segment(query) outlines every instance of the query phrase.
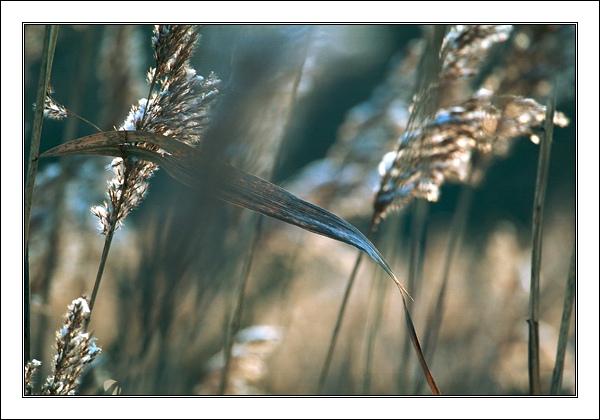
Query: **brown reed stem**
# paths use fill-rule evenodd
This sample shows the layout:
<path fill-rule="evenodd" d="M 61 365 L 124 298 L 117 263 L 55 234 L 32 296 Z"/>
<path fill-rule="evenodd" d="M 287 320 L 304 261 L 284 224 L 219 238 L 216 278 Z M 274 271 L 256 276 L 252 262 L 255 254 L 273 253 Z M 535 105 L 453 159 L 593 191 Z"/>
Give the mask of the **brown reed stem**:
<path fill-rule="evenodd" d="M 576 248 L 574 243 L 570 264 L 564 300 L 562 316 L 558 342 L 556 359 L 552 377 L 550 395 L 558 395 L 562 386 L 562 382 L 564 366 L 564 362 L 570 325 L 570 321 L 575 299 L 575 276 L 576 266 L 575 262 Z"/>
<path fill-rule="evenodd" d="M 87 324 L 90 322 L 93 309 L 97 296 L 103 273 L 108 255 L 114 234 L 114 228 L 108 232 L 106 236 L 102 254 L 93 290 L 90 300 L 89 306 L 90 310 L 90 316 L 88 317 Z"/>
<path fill-rule="evenodd" d="M 540 293 L 540 280 L 542 249 L 542 235 L 544 202 L 546 193 L 551 149 L 553 137 L 553 120 L 556 101 L 556 83 L 552 90 L 555 94 L 548 99 L 547 104 L 544 127 L 544 134 L 541 141 L 533 211 L 532 246 L 531 280 L 530 291 L 530 303 L 528 323 L 529 327 L 528 363 L 529 375 L 529 390 L 532 395 L 541 395 L 539 356 L 539 315 Z"/>
<path fill-rule="evenodd" d="M 26 257 L 24 261 L 25 266 L 24 287 L 24 349 L 25 363 L 31 359 L 31 325 L 30 302 L 29 263 L 27 255 L 30 219 L 34 188 L 38 165 L 38 161 L 44 110 L 44 104 L 46 93 L 48 89 L 50 76 L 52 67 L 58 32 L 58 25 L 47 25 L 45 29 L 44 44 L 41 60 L 40 73 L 39 77 L 31 140 L 24 194 L 25 203 L 24 216 L 24 249 Z"/>
<path fill-rule="evenodd" d="M 113 237 L 118 224 L 118 216 L 121 210 L 121 209 L 125 195 L 125 188 L 128 188 L 130 172 L 127 165 L 124 164 L 125 169 L 123 175 L 124 179 L 121 186 L 122 189 L 117 204 L 113 210 L 112 220 L 107 230 L 105 241 L 101 258 L 94 286 L 89 305 L 90 313 L 86 321 L 85 330 L 87 330 L 93 314 L 93 310 L 99 289 L 103 273 Z M 124 155 L 122 159 L 126 159 Z"/>

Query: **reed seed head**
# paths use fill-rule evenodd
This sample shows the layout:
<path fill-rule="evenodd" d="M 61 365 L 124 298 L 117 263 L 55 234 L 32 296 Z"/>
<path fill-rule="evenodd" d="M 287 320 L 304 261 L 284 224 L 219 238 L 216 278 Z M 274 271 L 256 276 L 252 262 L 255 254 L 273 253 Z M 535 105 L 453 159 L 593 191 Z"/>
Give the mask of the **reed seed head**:
<path fill-rule="evenodd" d="M 71 303 L 65 316 L 64 326 L 57 331 L 55 348 L 57 353 L 53 360 L 52 373 L 42 388 L 42 395 L 74 395 L 84 368 L 91 363 L 100 354 L 101 350 L 95 343 L 96 339 L 91 337 L 90 333 L 86 332 L 86 324 L 90 311 L 87 300 L 83 298 L 78 298 Z"/>

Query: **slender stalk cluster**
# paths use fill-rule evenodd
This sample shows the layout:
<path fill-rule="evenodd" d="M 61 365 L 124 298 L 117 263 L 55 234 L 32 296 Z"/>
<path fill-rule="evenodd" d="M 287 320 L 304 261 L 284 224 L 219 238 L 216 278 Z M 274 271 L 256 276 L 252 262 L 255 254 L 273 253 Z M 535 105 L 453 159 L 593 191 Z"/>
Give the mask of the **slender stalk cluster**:
<path fill-rule="evenodd" d="M 535 128 L 540 127 L 544 121 L 546 108 L 532 99 L 515 96 L 498 96 L 492 90 L 481 88 L 468 98 L 424 116 L 422 120 L 409 127 L 400 140 L 398 149 L 385 155 L 379 166 L 381 181 L 374 203 L 377 221 L 381 220 L 391 210 L 403 208 L 414 198 L 424 198 L 430 201 L 437 201 L 441 186 L 445 181 L 466 182 L 471 171 L 472 158 L 475 153 L 501 155 L 506 154 L 513 138 L 528 134 L 535 143 L 538 139 Z M 473 27 L 457 26 L 450 30 L 443 43 L 440 54 L 442 61 L 439 77 L 434 86 L 441 91 L 451 92 L 450 85 L 465 77 L 471 77 L 477 74 L 485 52 L 493 43 L 506 40 L 511 27 L 501 26 L 477 26 Z M 568 124 L 567 118 L 561 113 L 555 113 L 554 123 L 562 127 Z M 424 95 L 416 95 L 417 100 Z"/>
<path fill-rule="evenodd" d="M 42 395 L 74 395 L 84 368 L 98 356 L 101 350 L 95 343 L 95 338 L 91 338 L 91 333 L 85 332 L 86 323 L 91 311 L 85 298 L 78 298 L 72 302 L 65 317 L 64 326 L 56 334 L 56 346 L 57 354 L 54 358 L 52 372 L 42 388 Z"/>

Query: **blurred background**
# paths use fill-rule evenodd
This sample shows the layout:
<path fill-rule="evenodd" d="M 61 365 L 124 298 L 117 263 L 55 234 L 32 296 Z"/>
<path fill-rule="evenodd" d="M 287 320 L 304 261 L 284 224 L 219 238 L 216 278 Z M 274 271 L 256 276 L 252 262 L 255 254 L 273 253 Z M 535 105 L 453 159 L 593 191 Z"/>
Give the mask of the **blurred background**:
<path fill-rule="evenodd" d="M 214 72 L 221 81 L 220 99 L 201 147 L 215 156 L 271 181 L 334 213 L 366 232 L 379 179 L 377 167 L 384 154 L 395 149 L 406 126 L 427 27 L 413 25 L 273 26 L 205 25 L 192 65 L 204 77 Z M 255 214 L 199 195 L 159 170 L 151 181 L 150 193 L 115 235 L 90 328 L 104 351 L 82 383 L 81 393 L 110 393 L 117 387 L 126 395 L 216 394 L 220 356 L 243 265 L 250 251 Z M 505 156 L 492 161 L 474 191 L 464 239 L 451 266 L 443 320 L 436 344 L 426 351 L 433 375 L 445 395 L 528 395 L 527 346 L 532 213 L 539 147 L 524 137 L 517 139 Z M 344 290 L 358 253 L 353 247 L 271 220 L 264 220 L 253 259 L 242 318 L 228 394 L 314 395 Z M 576 192 L 575 33 L 574 26 L 515 26 L 510 38 L 495 49 L 486 71 L 505 70 L 499 94 L 522 95 L 546 104 L 548 82 L 559 76 L 557 108 L 571 120 L 569 126 L 554 131 L 544 222 L 540 319 L 542 390 L 549 390 L 570 259 L 574 249 Z M 90 296 L 104 242 L 90 207 L 104 202 L 110 157 L 73 157 L 41 159 L 36 180 L 29 244 L 32 300 L 32 356 L 42 361 L 42 380 L 49 371 L 55 332 L 70 301 L 83 294 Z M 121 125 L 132 105 L 149 94 L 145 76 L 153 61 L 151 25 L 60 25 L 51 78 L 54 99 L 106 131 Z M 363 261 L 345 316 L 325 388 L 327 395 L 427 395 L 413 350 L 407 351 L 405 321 L 396 287 L 372 261 Z M 420 338 L 426 334 L 441 282 L 452 217 L 463 186 L 445 183 L 439 201 L 389 215 L 372 237 L 402 283 L 407 284 L 412 253 L 411 230 L 422 219 L 424 235 L 416 246 L 421 255 L 411 311 Z M 24 121 L 27 157 L 45 27 L 25 25 Z M 41 151 L 96 131 L 73 117 L 63 121 L 44 120 Z M 572 324 L 561 394 L 575 394 L 575 329 Z"/>

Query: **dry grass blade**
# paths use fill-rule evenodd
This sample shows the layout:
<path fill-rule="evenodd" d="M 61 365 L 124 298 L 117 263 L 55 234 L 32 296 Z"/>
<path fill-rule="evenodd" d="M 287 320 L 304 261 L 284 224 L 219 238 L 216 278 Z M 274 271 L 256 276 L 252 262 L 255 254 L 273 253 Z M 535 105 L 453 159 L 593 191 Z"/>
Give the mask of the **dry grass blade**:
<path fill-rule="evenodd" d="M 219 161 L 192 147 L 173 138 L 153 133 L 137 131 L 115 131 L 101 133 L 81 138 L 64 144 L 44 153 L 42 157 L 84 154 L 129 157 L 149 161 L 159 165 L 172 177 L 202 193 L 208 194 L 226 202 L 249 209 L 307 230 L 351 245 L 365 252 L 387 272 L 394 281 L 402 293 L 408 294 L 398 280 L 381 254 L 375 247 L 358 229 L 339 217 L 313 204 L 300 199 L 280 187 L 223 162 Z M 146 145 L 151 145 L 156 151 L 148 149 Z"/>

